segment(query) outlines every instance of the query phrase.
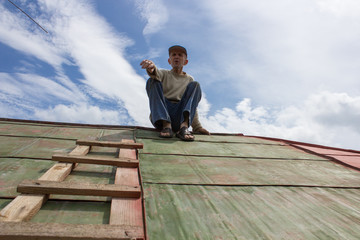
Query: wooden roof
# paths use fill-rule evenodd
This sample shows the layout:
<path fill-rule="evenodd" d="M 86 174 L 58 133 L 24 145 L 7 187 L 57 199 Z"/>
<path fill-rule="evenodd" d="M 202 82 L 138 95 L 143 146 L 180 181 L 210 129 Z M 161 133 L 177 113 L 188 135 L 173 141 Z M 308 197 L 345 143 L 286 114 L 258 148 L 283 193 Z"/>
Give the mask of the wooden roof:
<path fill-rule="evenodd" d="M 160 139 L 157 132 L 147 128 L 135 127 L 57 123 L 0 119 L 0 226 L 2 237 L 6 233 L 23 237 L 35 234 L 31 229 L 37 229 L 38 239 L 45 239 L 50 236 L 65 239 L 74 239 L 87 236 L 91 239 L 102 239 L 109 232 L 108 239 L 147 238 L 152 239 L 360 239 L 360 151 L 335 148 L 284 140 L 240 135 L 220 134 L 208 136 L 196 135 L 196 141 L 191 143 L 181 141 L 177 139 Z M 138 161 L 139 167 L 129 167 L 82 163 L 70 168 L 71 173 L 63 179 L 64 184 L 79 185 L 111 185 L 141 186 L 141 197 L 132 200 L 107 196 L 50 194 L 49 198 L 35 215 L 19 224 L 6 220 L 6 208 L 18 196 L 17 187 L 25 180 L 33 180 L 31 184 L 48 187 L 47 182 L 35 182 L 47 174 L 48 170 L 57 166 L 53 155 L 64 156 L 70 153 L 81 156 L 72 158 L 85 160 L 101 158 L 112 164 L 119 164 L 120 159 Z M 92 146 L 82 152 L 75 153 L 78 139 L 82 139 L 105 143 L 118 142 L 137 142 L 136 149 L 120 149 L 116 147 Z M 48 230 L 39 230 L 46 225 Z M 132 209 L 125 212 L 120 209 Z M 84 233 L 78 229 L 86 229 Z"/>

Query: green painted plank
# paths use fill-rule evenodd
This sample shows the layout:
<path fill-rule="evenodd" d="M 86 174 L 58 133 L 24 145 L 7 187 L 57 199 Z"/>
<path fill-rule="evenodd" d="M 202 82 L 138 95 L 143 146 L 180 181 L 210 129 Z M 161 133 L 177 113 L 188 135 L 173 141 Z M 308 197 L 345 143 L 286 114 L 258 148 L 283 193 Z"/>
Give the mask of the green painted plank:
<path fill-rule="evenodd" d="M 117 130 L 113 130 L 105 129 L 107 130 L 103 130 L 103 132 L 102 136 L 97 140 L 102 141 L 120 141 L 124 139 L 133 139 L 134 135 L 134 130 L 132 129 Z"/>
<path fill-rule="evenodd" d="M 110 141 L 110 140 L 114 141 L 119 140 L 120 142 L 122 138 L 133 138 L 133 131 L 131 130 L 126 129 L 122 130 L 113 130 L 98 128 L 71 127 L 54 127 L 53 133 L 49 134 L 50 137 L 62 138 L 77 139 L 99 140 L 106 141 Z"/>
<path fill-rule="evenodd" d="M 212 135 L 208 136 L 208 135 L 195 134 L 196 141 L 201 141 L 220 142 L 224 142 L 245 143 L 251 144 L 256 143 L 266 144 L 279 145 L 284 145 L 278 142 L 251 137 L 230 135 Z M 156 139 L 161 140 L 165 140 L 159 137 L 159 132 L 154 130 L 155 131 L 138 129 L 136 131 L 136 137 L 137 139 L 146 138 Z"/>
<path fill-rule="evenodd" d="M 133 130 L 112 130 L 98 129 L 80 128 L 50 127 L 26 125 L 0 124 L 0 129 L 2 126 L 2 133 L 5 134 L 19 135 L 18 137 L 8 136 L 0 136 L 0 156 L 11 156 L 35 158 L 51 158 L 52 154 L 57 153 L 63 153 L 70 152 L 75 146 L 75 139 L 98 139 L 120 141 L 124 138 L 128 139 L 132 139 L 133 134 Z M 101 152 L 111 152 L 109 150 L 102 148 Z M 69 139 L 71 140 L 57 139 L 56 138 L 62 138 Z M 45 136 L 48 138 L 40 138 Z M 47 139 L 49 138 L 54 138 L 56 139 Z"/>
<path fill-rule="evenodd" d="M 31 146 L 37 140 L 33 138 L 10 137 L 5 136 L 0 136 L 0 156 L 13 156 L 27 147 Z"/>
<path fill-rule="evenodd" d="M 19 183 L 25 179 L 37 179 L 45 173 L 48 169 L 52 167 L 55 163 L 51 161 L 37 160 L 30 159 L 8 158 L 0 158 L 0 196 L 5 197 L 3 196 L 12 197 L 18 195 L 16 188 Z"/>
<path fill-rule="evenodd" d="M 289 146 L 274 145 L 254 144 L 230 143 L 202 142 L 194 141 L 196 142 L 186 142 L 175 139 L 166 140 L 144 139 L 137 139 L 137 142 L 144 144 L 144 149 L 139 151 L 141 153 L 164 154 L 176 154 L 195 155 L 218 156 L 226 156 L 256 158 L 269 158 L 296 159 L 325 160 L 325 159 L 315 155 L 309 154 L 305 152 Z"/>
<path fill-rule="evenodd" d="M 105 141 L 107 138 L 107 141 L 114 140 L 112 141 L 119 140 L 123 138 L 133 138 L 133 129 L 123 129 L 115 130 L 100 128 L 96 128 L 69 126 L 64 126 L 53 124 L 39 124 L 7 122 L 0 122 L 0 135 L 10 135 L 17 136 L 38 137 L 58 138 L 77 139 L 96 139 L 101 138 Z"/>
<path fill-rule="evenodd" d="M 57 138 L 73 139 L 75 140 L 80 138 L 84 138 L 95 139 L 101 136 L 103 131 L 104 130 L 98 129 L 85 128 L 69 127 L 53 127 L 53 130 L 47 135 L 48 137 Z"/>
<path fill-rule="evenodd" d="M 116 167 L 110 166 L 91 164 L 79 164 L 72 172 L 64 181 L 69 182 L 76 182 L 106 184 L 112 184 L 114 183 Z"/>
<path fill-rule="evenodd" d="M 104 202 L 93 202 L 71 201 L 58 201 L 50 200 L 45 203 L 40 210 L 29 222 L 46 223 L 57 223 L 80 224 L 109 224 L 110 210 L 111 204 Z"/>
<path fill-rule="evenodd" d="M 27 125 L 23 126 L 25 125 L 14 124 L 3 122 L 0 121 L 0 135 L 10 135 L 29 136 L 47 136 L 47 134 L 53 130 L 53 126 L 45 126 Z"/>
<path fill-rule="evenodd" d="M 15 123 L 12 124 L 8 123 L 0 122 L 0 135 L 10 135 L 19 136 L 36 137 L 59 138 L 75 139 L 80 138 L 95 138 L 99 137 L 103 134 L 103 130 L 99 129 L 84 128 L 78 127 L 61 127 L 54 125 L 48 124 L 50 125 L 35 125 Z"/>
<path fill-rule="evenodd" d="M 87 154 L 90 155 L 95 155 L 109 157 L 116 157 L 118 155 L 119 149 L 115 148 L 101 147 L 96 146 L 92 146 L 91 149 L 91 151 Z"/>
<path fill-rule="evenodd" d="M 54 153 L 64 153 L 72 151 L 75 147 L 75 141 L 71 140 L 67 140 L 47 139 L 35 139 L 33 143 L 27 146 L 25 146 L 14 154 L 14 156 L 18 157 L 39 158 L 46 158 L 51 159 L 51 158 Z"/>
<path fill-rule="evenodd" d="M 168 183 L 195 184 L 241 185 L 304 185 L 348 187 L 360 187 L 360 172 L 354 170 L 335 163 L 330 161 L 317 161 L 299 160 L 293 161 L 279 160 L 240 158 L 199 157 L 177 156 L 140 154 L 140 168 L 143 182 Z"/>
<path fill-rule="evenodd" d="M 75 147 L 75 141 L 71 140 L 48 139 L 34 138 L 14 137 L 4 136 L 0 136 L 0 156 L 26 157 L 31 158 L 50 158 L 54 152 L 60 153 L 69 152 Z"/>
<path fill-rule="evenodd" d="M 279 187 L 215 187 L 166 185 L 144 184 L 145 203 L 148 239 L 279 239 L 343 239 L 354 240 L 360 238 L 360 189 L 346 189 L 293 188 Z"/>

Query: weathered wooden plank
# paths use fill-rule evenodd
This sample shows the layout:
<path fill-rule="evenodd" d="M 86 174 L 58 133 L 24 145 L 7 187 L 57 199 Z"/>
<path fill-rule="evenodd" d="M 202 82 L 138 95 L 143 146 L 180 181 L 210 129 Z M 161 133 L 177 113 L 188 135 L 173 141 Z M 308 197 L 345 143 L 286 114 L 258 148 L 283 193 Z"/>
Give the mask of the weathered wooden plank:
<path fill-rule="evenodd" d="M 70 163 L 57 163 L 54 165 L 46 172 L 39 178 L 39 180 L 58 181 L 63 181 L 71 172 L 74 167 L 75 167 L 74 164 Z"/>
<path fill-rule="evenodd" d="M 17 188 L 17 192 L 32 194 L 49 194 L 72 195 L 82 195 L 103 196 L 118 197 L 139 198 L 141 193 L 141 188 L 134 186 L 127 186 L 115 184 L 96 184 L 64 182 L 47 181 L 35 180 L 25 180 L 19 184 Z"/>
<path fill-rule="evenodd" d="M 101 141 L 82 140 L 77 140 L 77 144 L 80 145 L 94 146 L 109 147 L 121 148 L 130 149 L 142 149 L 144 144 L 138 143 L 131 142 L 133 143 L 127 142 L 119 142 Z"/>
<path fill-rule="evenodd" d="M 68 224 L 46 223 L 34 223 L 26 222 L 16 223 L 10 222 L 4 223 L 0 223 L 0 239 L 4 239 L 21 240 L 25 239 L 48 240 L 60 239 L 62 240 L 87 239 L 91 240 L 95 239 L 114 240 L 130 240 L 134 239 L 138 240 L 143 239 L 142 233 L 142 229 L 138 227 L 105 225 L 81 224 Z"/>
<path fill-rule="evenodd" d="M 0 215 L 0 222 L 6 222 L 11 221 L 16 222 L 27 221 L 31 219 L 40 209 L 43 204 L 47 201 L 48 195 L 19 195 L 3 209 L 1 210 Z M 44 174 L 38 180 L 59 181 L 63 181 L 69 174 L 73 168 L 74 164 L 64 163 L 57 163 L 52 167 Z M 91 147 L 88 146 L 77 146 L 69 155 L 84 155 L 88 153 Z"/>
<path fill-rule="evenodd" d="M 111 205 L 110 220 L 110 224 L 115 225 L 120 225 L 137 226 L 143 228 L 144 226 L 143 221 L 142 199 L 117 198 L 113 198 Z M 139 186 L 139 180 L 138 169 L 124 168 L 118 168 L 116 172 L 115 180 L 115 184 L 125 184 L 131 186 Z M 125 149 L 120 149 L 119 157 L 123 157 L 132 158 L 136 159 L 136 154 L 135 150 Z M 131 142 L 133 140 L 122 140 L 127 142 Z"/>
<path fill-rule="evenodd" d="M 90 147 L 89 146 L 85 146 L 77 145 L 75 149 L 70 152 L 69 155 L 76 155 L 81 156 L 85 155 L 90 151 Z"/>
<path fill-rule="evenodd" d="M 33 195 L 23 194 L 18 196 L 12 201 L 3 209 L 2 210 L 0 214 L 0 222 L 16 222 L 27 221 L 31 219 L 40 209 L 43 204 L 47 201 L 48 196 L 46 195 Z"/>
<path fill-rule="evenodd" d="M 143 223 L 144 219 L 143 220 L 142 199 L 140 198 L 136 199 L 126 198 L 113 198 L 111 204 L 110 220 L 109 224 L 114 225 L 125 225 L 143 227 Z"/>
<path fill-rule="evenodd" d="M 124 157 L 118 158 L 113 158 L 101 156 L 80 156 L 62 155 L 58 154 L 52 156 L 52 160 L 61 162 L 78 163 L 94 164 L 105 165 L 109 165 L 113 166 L 122 167 L 137 168 L 140 162 L 136 159 L 128 158 Z"/>

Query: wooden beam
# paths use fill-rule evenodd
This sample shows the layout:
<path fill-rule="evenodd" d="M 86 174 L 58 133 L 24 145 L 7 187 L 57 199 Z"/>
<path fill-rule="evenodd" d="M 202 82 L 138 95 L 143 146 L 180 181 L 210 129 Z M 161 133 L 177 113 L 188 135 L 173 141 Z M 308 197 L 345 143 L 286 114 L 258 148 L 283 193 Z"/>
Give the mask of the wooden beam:
<path fill-rule="evenodd" d="M 144 239 L 142 235 L 142 229 L 137 227 L 125 226 L 100 225 L 86 224 L 69 224 L 47 223 L 39 223 L 23 222 L 19 223 L 7 222 L 0 222 L 0 239 L 23 240 L 23 239 L 32 240 L 52 240 L 56 239 L 67 240 L 84 239 L 93 240 L 97 239 L 116 240 L 140 240 Z"/>
<path fill-rule="evenodd" d="M 45 195 L 31 195 L 23 194 L 18 196 L 13 200 L 4 208 L 2 210 L 0 214 L 0 222 L 16 222 L 27 221 L 31 219 L 40 209 L 43 204 L 47 201 L 48 197 Z"/>
<path fill-rule="evenodd" d="M 110 225 L 125 225 L 134 227 L 138 227 L 143 229 L 141 237 L 145 237 L 145 233 L 143 212 L 142 199 L 140 198 L 136 199 L 124 198 L 112 198 L 110 216 Z M 115 184 L 125 184 L 129 186 L 139 186 L 140 188 L 138 169 L 130 168 L 117 168 L 115 178 Z M 136 151 L 129 149 L 120 149 L 119 156 L 121 158 L 123 157 L 136 159 Z M 134 142 L 131 140 L 123 140 L 123 142 Z"/>
<path fill-rule="evenodd" d="M 94 164 L 105 165 L 109 165 L 113 166 L 122 167 L 137 168 L 140 162 L 136 159 L 121 157 L 123 158 L 114 158 L 99 156 L 79 156 L 63 155 L 58 154 L 52 156 L 52 160 L 61 162 L 78 163 Z"/>
<path fill-rule="evenodd" d="M 143 149 L 143 144 L 139 143 L 137 143 L 131 142 L 133 143 L 125 142 L 119 142 L 101 141 L 82 140 L 77 140 L 76 144 L 77 143 L 79 145 L 94 146 L 109 147 L 121 148 L 130 149 Z"/>
<path fill-rule="evenodd" d="M 10 221 L 15 222 L 27 221 L 31 219 L 40 209 L 43 204 L 47 201 L 48 195 L 19 195 L 11 202 L 7 206 L 1 210 L 0 215 L 0 222 L 6 222 Z M 59 181 L 63 181 L 69 174 L 72 171 L 74 164 L 64 163 L 57 163 L 52 167 L 44 174 L 38 179 L 40 180 Z M 85 155 L 89 152 L 90 148 L 89 146 L 77 146 L 69 155 Z"/>
<path fill-rule="evenodd" d="M 82 146 L 78 145 L 68 154 L 70 155 L 79 156 L 83 156 L 89 153 L 89 152 L 91 148 L 88 146 Z"/>
<path fill-rule="evenodd" d="M 102 196 L 118 197 L 139 198 L 141 194 L 141 190 L 139 187 L 129 186 L 110 184 L 87 184 L 83 183 L 61 182 L 48 181 L 34 180 L 25 180 L 19 184 L 16 190 L 21 193 L 34 194 L 49 194 L 72 195 Z"/>

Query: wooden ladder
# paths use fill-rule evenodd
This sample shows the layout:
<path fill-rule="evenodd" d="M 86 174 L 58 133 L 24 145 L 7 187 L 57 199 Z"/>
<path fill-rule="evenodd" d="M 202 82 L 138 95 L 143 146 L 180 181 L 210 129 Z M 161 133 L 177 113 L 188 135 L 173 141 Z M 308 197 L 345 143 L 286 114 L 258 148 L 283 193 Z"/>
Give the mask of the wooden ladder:
<path fill-rule="evenodd" d="M 21 193 L 0 212 L 0 239 L 145 239 L 145 234 L 141 187 L 139 180 L 139 163 L 135 149 L 139 149 L 144 148 L 142 144 L 136 143 L 132 140 L 123 140 L 120 142 L 113 142 L 77 140 L 75 149 L 68 154 L 60 154 L 53 155 L 52 160 L 59 161 L 37 180 L 25 180 L 19 184 L 17 190 Z M 32 223 L 28 222 L 40 209 L 43 204 L 48 200 L 49 194 L 82 195 L 107 196 L 112 197 L 109 224 L 67 224 L 45 223 Z M 79 163 L 110 165 L 117 167 L 114 184 L 92 184 L 68 183 L 63 181 Z M 118 158 L 97 157 L 93 157 L 88 154 L 92 146 L 111 147 L 120 148 L 119 154 Z"/>

